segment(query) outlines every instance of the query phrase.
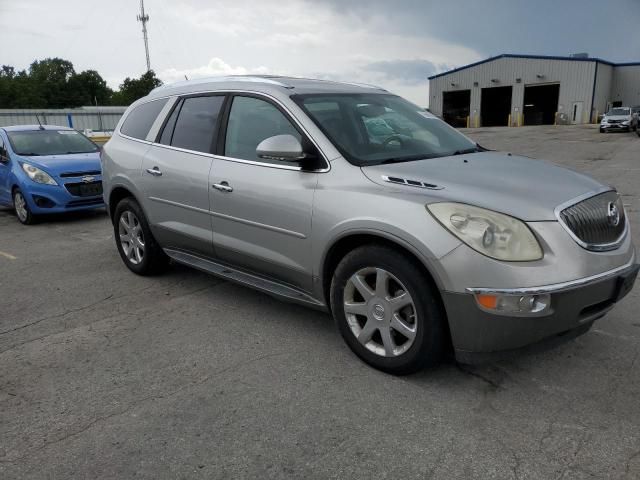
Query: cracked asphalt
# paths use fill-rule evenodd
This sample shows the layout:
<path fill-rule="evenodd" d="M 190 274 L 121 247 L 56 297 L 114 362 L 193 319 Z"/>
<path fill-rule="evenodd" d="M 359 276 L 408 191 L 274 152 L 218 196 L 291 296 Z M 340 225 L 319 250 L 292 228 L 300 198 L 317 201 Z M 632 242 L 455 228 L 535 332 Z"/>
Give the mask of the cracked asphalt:
<path fill-rule="evenodd" d="M 53 218 L 24 228 L 8 209 L 0 210 L 0 478 L 171 478 L 361 478 L 528 479 L 640 479 L 640 286 L 587 334 L 553 350 L 477 367 L 448 364 L 413 376 L 397 378 L 372 370 L 354 357 L 344 345 L 328 315 L 280 302 L 263 294 L 176 265 L 162 277 L 137 278 L 123 266 L 115 249 L 110 224 L 104 212 Z M 467 134 L 486 146 L 548 159 L 587 173 L 620 189 L 633 222 L 635 242 L 640 246 L 640 138 L 632 134 L 599 134 L 593 126 L 535 127 L 466 130 Z"/>

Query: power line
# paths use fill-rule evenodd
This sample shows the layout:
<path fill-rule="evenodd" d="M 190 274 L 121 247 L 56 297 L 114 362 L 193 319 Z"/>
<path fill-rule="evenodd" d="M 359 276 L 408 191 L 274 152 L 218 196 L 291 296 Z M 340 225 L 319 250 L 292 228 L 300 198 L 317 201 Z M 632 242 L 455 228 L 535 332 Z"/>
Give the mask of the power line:
<path fill-rule="evenodd" d="M 140 10 L 141 14 L 137 15 L 137 20 L 141 22 L 145 48 L 146 58 L 147 71 L 151 71 L 150 60 L 148 42 L 148 38 L 146 25 L 149 20 L 149 15 L 145 14 L 144 5 L 144 0 L 140 0 Z"/>

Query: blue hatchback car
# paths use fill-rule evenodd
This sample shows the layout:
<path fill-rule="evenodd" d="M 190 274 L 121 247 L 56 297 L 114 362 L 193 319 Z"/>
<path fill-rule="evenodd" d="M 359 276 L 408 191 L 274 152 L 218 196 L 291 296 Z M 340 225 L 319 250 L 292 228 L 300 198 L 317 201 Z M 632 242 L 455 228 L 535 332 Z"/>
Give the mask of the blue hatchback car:
<path fill-rule="evenodd" d="M 20 222 L 24 224 L 31 224 L 39 215 L 91 209 L 103 207 L 101 167 L 99 147 L 82 134 L 70 128 L 54 126 L 31 125 L 4 127 L 0 128 L 0 204 L 13 207 Z"/>

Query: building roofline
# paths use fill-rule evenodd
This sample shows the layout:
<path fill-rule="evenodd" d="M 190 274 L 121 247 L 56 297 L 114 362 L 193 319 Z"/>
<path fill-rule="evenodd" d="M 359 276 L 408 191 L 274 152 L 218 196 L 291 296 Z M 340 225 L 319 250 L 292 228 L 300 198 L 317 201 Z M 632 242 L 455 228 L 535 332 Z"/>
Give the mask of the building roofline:
<path fill-rule="evenodd" d="M 640 65 L 640 62 L 615 63 L 610 61 L 595 57 L 582 58 L 578 57 L 558 56 L 532 55 L 522 54 L 503 54 L 491 57 L 486 59 L 466 65 L 450 70 L 428 77 L 429 81 L 430 80 L 456 72 L 480 65 L 486 63 L 502 58 L 517 58 L 530 59 L 553 60 L 591 62 L 601 63 L 615 67 L 620 66 L 633 66 Z"/>

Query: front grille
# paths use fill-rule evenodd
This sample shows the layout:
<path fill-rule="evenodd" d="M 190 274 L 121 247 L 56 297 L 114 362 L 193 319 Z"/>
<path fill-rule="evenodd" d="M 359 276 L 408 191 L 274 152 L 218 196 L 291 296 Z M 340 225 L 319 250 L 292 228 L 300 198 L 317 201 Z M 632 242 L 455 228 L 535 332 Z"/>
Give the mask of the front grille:
<path fill-rule="evenodd" d="M 65 184 L 65 188 L 68 190 L 71 195 L 81 197 L 90 197 L 102 195 L 103 191 L 101 181 L 93 181 L 95 182 L 84 183 L 86 182 L 73 183 L 69 183 Z"/>
<path fill-rule="evenodd" d="M 68 172 L 58 175 L 62 178 L 78 177 L 89 176 L 96 176 L 101 175 L 101 171 L 88 171 L 84 172 Z"/>
<path fill-rule="evenodd" d="M 611 124 L 617 124 L 621 123 L 621 120 L 608 120 L 608 123 Z"/>
<path fill-rule="evenodd" d="M 559 215 L 563 224 L 573 235 L 583 247 L 592 250 L 606 250 L 616 248 L 626 229 L 626 219 L 622 201 L 617 192 L 610 191 L 589 198 L 562 210 Z"/>

